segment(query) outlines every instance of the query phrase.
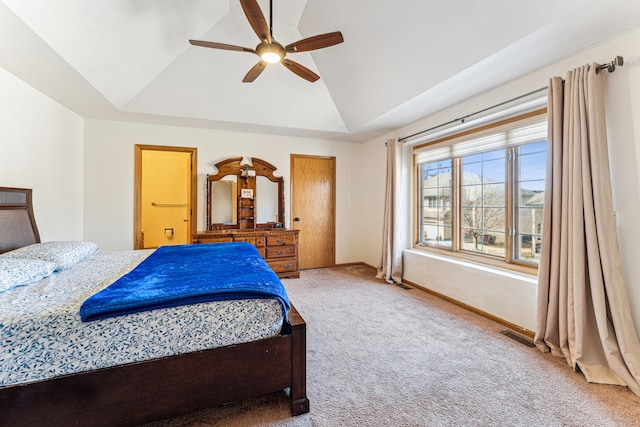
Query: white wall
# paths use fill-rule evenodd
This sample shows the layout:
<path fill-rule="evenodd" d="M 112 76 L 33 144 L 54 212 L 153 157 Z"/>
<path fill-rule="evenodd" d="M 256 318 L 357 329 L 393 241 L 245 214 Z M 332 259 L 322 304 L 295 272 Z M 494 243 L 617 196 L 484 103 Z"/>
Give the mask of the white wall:
<path fill-rule="evenodd" d="M 365 241 L 363 258 L 368 264 L 377 265 L 379 261 L 381 241 L 382 214 L 384 203 L 384 179 L 380 174 L 385 168 L 385 140 L 392 137 L 402 137 L 429 128 L 545 86 L 551 76 L 564 76 L 567 70 L 592 62 L 606 63 L 619 54 L 625 58 L 625 65 L 607 77 L 607 113 L 614 205 L 620 216 L 618 235 L 631 305 L 636 327 L 640 332 L 640 264 L 637 260 L 640 231 L 636 221 L 640 216 L 640 120 L 640 28 L 614 39 L 600 44 L 579 54 L 528 75 L 388 134 L 365 143 L 362 149 L 371 164 L 378 166 L 365 169 L 356 182 L 363 197 L 360 203 L 378 214 L 365 217 L 360 229 L 361 239 Z M 433 258 L 427 259 L 409 251 L 405 260 L 405 278 L 529 329 L 535 329 L 535 300 L 532 296 L 530 287 L 515 279 L 499 280 L 493 275 L 480 274 L 470 275 L 454 264 Z M 513 294 L 505 299 L 505 282 L 512 285 L 506 289 Z"/>
<path fill-rule="evenodd" d="M 42 240 L 81 240 L 83 231 L 83 119 L 34 89 L 0 67 L 0 153 L 0 186 L 32 188 L 35 215 Z"/>
<path fill-rule="evenodd" d="M 206 174 L 215 172 L 212 165 L 228 157 L 243 156 L 257 157 L 267 161 L 278 168 L 277 173 L 285 178 L 285 215 L 287 227 L 291 227 L 290 207 L 290 154 L 307 154 L 336 157 L 336 263 L 358 262 L 362 260 L 359 242 L 351 236 L 358 220 L 351 217 L 351 213 L 359 208 L 353 197 L 353 165 L 360 151 L 360 144 L 327 140 L 222 131 L 203 129 L 93 120 L 86 120 L 85 165 L 85 238 L 97 242 L 104 248 L 111 250 L 133 249 L 134 144 L 198 147 L 198 230 L 203 229 L 206 202 L 204 198 L 204 182 Z"/>

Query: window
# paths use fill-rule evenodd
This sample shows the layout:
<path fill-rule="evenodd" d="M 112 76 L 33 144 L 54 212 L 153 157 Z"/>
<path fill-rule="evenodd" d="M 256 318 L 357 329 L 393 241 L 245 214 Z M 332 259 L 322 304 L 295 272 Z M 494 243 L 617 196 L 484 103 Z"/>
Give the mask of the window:
<path fill-rule="evenodd" d="M 425 166 L 422 170 L 422 177 L 421 198 L 423 205 L 421 210 L 423 219 L 420 223 L 422 239 L 426 242 L 451 247 L 452 231 L 452 214 L 451 216 L 452 190 L 451 160 L 443 160 L 443 161 L 431 163 Z"/>
<path fill-rule="evenodd" d="M 461 169 L 461 210 L 462 248 L 469 251 L 489 254 L 504 257 L 505 251 L 506 201 L 506 175 L 505 164 L 506 150 L 502 149 L 484 153 L 462 157 L 460 161 Z"/>
<path fill-rule="evenodd" d="M 539 263 L 542 237 L 542 227 L 546 166 L 547 140 L 517 147 L 516 157 L 517 161 L 516 187 L 517 191 L 516 204 L 518 222 L 515 228 L 516 243 L 516 259 Z"/>
<path fill-rule="evenodd" d="M 540 257 L 547 149 L 545 116 L 537 113 L 487 126 L 480 131 L 436 141 L 413 148 L 418 178 L 417 246 L 438 248 L 462 254 L 477 255 L 484 259 L 528 266 L 537 266 Z"/>

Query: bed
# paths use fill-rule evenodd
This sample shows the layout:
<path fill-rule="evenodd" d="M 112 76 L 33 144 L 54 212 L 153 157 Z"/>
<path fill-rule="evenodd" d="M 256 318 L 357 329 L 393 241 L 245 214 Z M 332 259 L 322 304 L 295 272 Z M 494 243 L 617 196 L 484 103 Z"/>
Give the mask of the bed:
<path fill-rule="evenodd" d="M 31 426 L 103 425 L 107 426 L 136 425 L 234 401 L 287 390 L 293 416 L 309 412 L 309 401 L 306 395 L 306 324 L 292 304 L 286 318 L 282 320 L 277 333 L 257 340 L 135 361 L 71 372 L 59 371 L 44 379 L 18 378 L 16 382 L 0 386 L 0 425 Z M 0 254 L 40 242 L 40 238 L 34 217 L 30 189 L 0 187 Z M 171 308 L 157 310 L 179 317 Z M 205 343 L 211 333 L 194 339 Z M 114 264 L 113 259 L 98 258 L 105 264 Z M 137 250 L 139 259 L 148 256 Z M 81 266 L 68 269 L 70 275 Z M 43 279 L 38 284 L 45 287 L 47 279 Z"/>

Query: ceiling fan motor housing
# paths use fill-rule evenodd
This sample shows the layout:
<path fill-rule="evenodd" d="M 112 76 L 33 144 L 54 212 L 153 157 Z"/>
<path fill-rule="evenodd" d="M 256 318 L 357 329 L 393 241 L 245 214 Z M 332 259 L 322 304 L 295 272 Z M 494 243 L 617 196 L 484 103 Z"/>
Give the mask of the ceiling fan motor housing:
<path fill-rule="evenodd" d="M 286 53 L 285 48 L 279 43 L 274 40 L 270 44 L 266 41 L 261 42 L 256 48 L 255 51 L 257 55 L 266 60 L 268 60 L 264 56 L 265 53 L 271 53 L 277 55 L 281 61 L 285 57 Z M 267 62 L 273 62 L 272 60 Z"/>

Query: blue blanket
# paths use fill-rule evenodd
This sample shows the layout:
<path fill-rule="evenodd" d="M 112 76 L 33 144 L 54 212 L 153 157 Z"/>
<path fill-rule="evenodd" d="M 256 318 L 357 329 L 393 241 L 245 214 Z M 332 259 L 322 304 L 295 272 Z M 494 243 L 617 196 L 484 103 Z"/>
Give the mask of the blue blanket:
<path fill-rule="evenodd" d="M 80 315 L 83 322 L 154 309 L 212 301 L 239 299 L 271 298 L 279 300 L 282 305 L 285 319 L 290 306 L 286 292 L 280 280 L 254 247 L 249 242 L 164 246 L 157 249 L 134 269 L 106 288 L 87 299 L 80 308 Z"/>

